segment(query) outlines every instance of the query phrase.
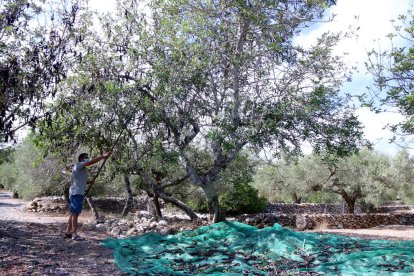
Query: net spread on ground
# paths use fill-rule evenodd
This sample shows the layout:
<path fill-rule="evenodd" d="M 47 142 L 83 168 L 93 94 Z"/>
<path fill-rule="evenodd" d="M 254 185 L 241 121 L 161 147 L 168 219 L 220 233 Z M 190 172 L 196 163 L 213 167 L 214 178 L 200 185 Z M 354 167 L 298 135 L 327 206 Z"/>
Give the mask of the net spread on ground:
<path fill-rule="evenodd" d="M 396 273 L 414 273 L 414 241 L 401 241 L 367 240 L 336 235 L 326 234 L 296 232 L 276 224 L 274 226 L 261 229 L 237 222 L 223 222 L 202 227 L 192 231 L 184 231 L 177 234 L 164 236 L 153 233 L 148 233 L 141 236 L 124 239 L 107 239 L 102 244 L 113 250 L 116 264 L 125 272 L 133 274 L 168 275 L 266 275 L 271 271 L 282 271 L 296 273 L 314 272 L 329 275 L 348 274 L 363 275 L 392 275 Z"/>

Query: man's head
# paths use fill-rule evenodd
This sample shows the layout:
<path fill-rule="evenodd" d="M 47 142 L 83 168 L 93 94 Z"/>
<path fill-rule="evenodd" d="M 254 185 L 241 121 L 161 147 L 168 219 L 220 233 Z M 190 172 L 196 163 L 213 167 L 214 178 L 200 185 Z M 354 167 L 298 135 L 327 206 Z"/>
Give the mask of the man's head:
<path fill-rule="evenodd" d="M 78 158 L 78 161 L 81 162 L 85 161 L 85 160 L 89 159 L 88 154 L 86 153 L 81 153 Z"/>

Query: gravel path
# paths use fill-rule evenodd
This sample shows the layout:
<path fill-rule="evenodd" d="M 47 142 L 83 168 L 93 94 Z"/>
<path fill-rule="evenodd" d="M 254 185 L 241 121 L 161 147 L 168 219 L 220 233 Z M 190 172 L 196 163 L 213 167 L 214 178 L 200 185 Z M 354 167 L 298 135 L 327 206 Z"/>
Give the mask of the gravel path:
<path fill-rule="evenodd" d="M 93 230 L 85 223 L 91 218 L 89 214 L 81 214 L 80 219 L 80 234 L 87 238 L 83 241 L 75 241 L 63 238 L 62 233 L 66 227 L 67 216 L 54 216 L 23 212 L 26 202 L 18 199 L 12 199 L 10 192 L 0 190 L 0 275 L 120 275 L 124 275 L 113 262 L 112 252 L 99 244 L 107 235 Z"/>

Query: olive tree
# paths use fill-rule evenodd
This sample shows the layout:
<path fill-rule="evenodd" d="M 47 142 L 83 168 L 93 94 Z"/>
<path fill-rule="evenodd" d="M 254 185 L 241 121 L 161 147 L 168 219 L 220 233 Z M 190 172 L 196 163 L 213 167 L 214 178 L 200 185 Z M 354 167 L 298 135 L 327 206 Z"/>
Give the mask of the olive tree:
<path fill-rule="evenodd" d="M 319 192 L 325 201 L 336 200 L 331 196 L 327 196 L 325 191 L 321 191 L 320 186 L 329 178 L 329 172 L 326 165 L 322 159 L 322 156 L 312 154 L 302 157 L 285 160 L 280 160 L 271 165 L 265 165 L 260 168 L 255 176 L 254 184 L 259 190 L 261 194 L 273 202 L 290 202 L 297 203 L 310 202 Z"/>
<path fill-rule="evenodd" d="M 281 200 L 290 196 L 293 201 L 299 203 L 302 198 L 309 200 L 316 192 L 330 193 L 341 197 L 347 205 L 349 213 L 354 213 L 356 204 L 361 203 L 372 205 L 378 205 L 383 202 L 388 200 L 395 199 L 401 191 L 402 178 L 399 174 L 409 177 L 409 173 L 402 174 L 402 168 L 407 168 L 407 158 L 402 155 L 395 160 L 384 154 L 366 149 L 364 149 L 359 152 L 346 157 L 338 158 L 334 156 L 329 157 L 312 154 L 298 159 L 294 162 L 286 163 L 282 162 L 278 162 L 273 166 L 268 166 L 263 168 L 256 177 L 255 182 L 261 193 L 275 196 L 271 199 Z M 335 200 L 335 197 L 328 198 L 330 200 Z"/>
<path fill-rule="evenodd" d="M 349 213 L 354 213 L 357 201 L 362 200 L 366 203 L 370 203 L 376 205 L 395 196 L 398 189 L 394 180 L 392 172 L 389 168 L 391 167 L 391 161 L 389 156 L 368 149 L 364 149 L 358 153 L 345 158 L 340 158 L 336 164 L 328 166 L 329 171 L 329 175 L 327 179 L 321 186 L 323 190 L 335 193 L 341 196 L 347 204 Z"/>
<path fill-rule="evenodd" d="M 225 220 L 219 205 L 219 196 L 214 184 L 222 173 L 245 147 L 258 151 L 264 148 L 271 148 L 276 156 L 282 153 L 299 155 L 301 143 L 307 140 L 318 151 L 327 151 L 341 156 L 353 151 L 360 142 L 362 133 L 359 122 L 347 105 L 347 99 L 339 94 L 340 85 L 348 77 L 344 73 L 344 65 L 339 57 L 333 55 L 332 48 L 341 37 L 337 34 L 324 34 L 313 47 L 305 48 L 294 44 L 293 39 L 300 31 L 321 18 L 332 1 L 231 1 L 156 1 L 149 2 L 145 10 L 137 1 L 119 1 L 117 7 L 117 13 L 102 15 L 100 23 L 101 31 L 95 32 L 90 27 L 86 39 L 82 41 L 83 53 L 82 62 L 75 64 L 74 70 L 78 75 L 66 83 L 72 98 L 85 100 L 97 113 L 79 110 L 73 120 L 75 127 L 80 124 L 96 134 L 112 120 L 126 122 L 129 112 L 121 112 L 127 110 L 135 112 L 134 119 L 129 121 L 128 128 L 133 129 L 133 136 L 143 145 L 150 145 L 155 136 L 167 151 L 176 154 L 182 167 L 192 183 L 204 191 L 215 222 Z M 204 148 L 211 157 L 210 165 L 199 167 L 193 148 Z M 96 108 L 115 100 L 114 107 L 101 112 Z M 91 113 L 100 118 L 95 125 L 88 125 L 88 117 Z"/>

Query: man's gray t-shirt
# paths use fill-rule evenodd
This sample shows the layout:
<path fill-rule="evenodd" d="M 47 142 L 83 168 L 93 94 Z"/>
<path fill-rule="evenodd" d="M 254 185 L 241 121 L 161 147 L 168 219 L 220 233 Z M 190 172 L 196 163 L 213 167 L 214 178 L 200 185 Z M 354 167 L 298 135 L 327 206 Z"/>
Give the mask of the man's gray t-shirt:
<path fill-rule="evenodd" d="M 88 177 L 88 171 L 86 167 L 84 167 L 85 162 L 79 162 L 74 165 L 72 172 L 71 179 L 70 195 L 84 195 Z"/>

